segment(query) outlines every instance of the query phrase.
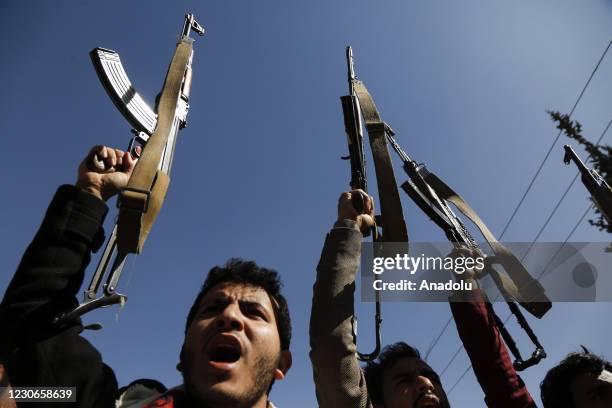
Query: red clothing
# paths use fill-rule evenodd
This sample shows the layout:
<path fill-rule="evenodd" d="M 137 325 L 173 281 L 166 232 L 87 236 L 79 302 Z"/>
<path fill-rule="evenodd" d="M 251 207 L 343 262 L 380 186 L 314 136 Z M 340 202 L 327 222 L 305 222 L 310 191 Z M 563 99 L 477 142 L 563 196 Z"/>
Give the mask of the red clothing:
<path fill-rule="evenodd" d="M 497 408 L 532 408 L 537 407 L 521 378 L 517 374 L 512 364 L 508 351 L 493 317 L 487 307 L 487 299 L 479 289 L 471 293 L 470 301 L 455 302 L 451 301 L 450 305 L 460 338 L 471 361 L 475 375 L 485 395 L 485 401 L 488 407 Z"/>
<path fill-rule="evenodd" d="M 161 396 L 155 400 L 143 406 L 142 408 L 172 408 L 187 407 L 189 404 L 189 402 L 185 392 L 179 389 L 174 389 L 168 391 Z"/>
<path fill-rule="evenodd" d="M 142 406 L 142 408 L 184 408 L 193 407 L 192 403 L 187 394 L 183 389 L 179 388 L 176 388 L 169 390 L 160 396 L 155 400 Z M 267 404 L 267 408 L 276 408 L 272 403 L 268 401 Z"/>

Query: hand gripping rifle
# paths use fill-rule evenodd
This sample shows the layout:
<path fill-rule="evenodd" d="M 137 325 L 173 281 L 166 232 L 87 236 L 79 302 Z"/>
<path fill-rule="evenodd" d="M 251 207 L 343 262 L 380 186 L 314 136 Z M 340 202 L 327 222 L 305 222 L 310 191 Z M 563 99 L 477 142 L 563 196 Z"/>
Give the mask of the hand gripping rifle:
<path fill-rule="evenodd" d="M 178 131 L 186 126 L 192 75 L 193 40 L 190 36 L 191 29 L 202 37 L 204 30 L 191 14 L 186 14 L 181 34 L 154 111 L 147 105 L 133 87 L 124 70 L 117 52 L 102 48 L 92 50 L 90 55 L 97 74 L 111 100 L 132 126 L 134 135 L 127 148 L 132 157 L 140 157 L 127 184 L 118 197 L 119 215 L 95 272 L 85 293 L 83 302 L 75 309 L 56 318 L 54 323 L 58 325 L 78 317 L 94 309 L 119 303 L 124 304 L 128 297 L 115 291 L 128 254 L 141 252 L 147 236 L 163 203 L 168 186 Z M 98 293 L 104 275 L 108 275 L 100 297 Z M 139 156 L 136 149 L 137 145 L 143 149 Z"/>
<path fill-rule="evenodd" d="M 608 185 L 603 177 L 593 169 L 588 169 L 586 166 L 576 154 L 570 145 L 565 145 L 564 163 L 569 165 L 572 160 L 577 166 L 581 174 L 581 180 L 591 195 L 592 200 L 596 205 L 603 216 L 609 224 L 612 224 L 612 188 Z"/>
<path fill-rule="evenodd" d="M 456 193 L 421 164 L 417 164 L 400 147 L 395 140 L 393 130 L 385 123 L 381 121 L 367 129 L 371 132 L 381 128 L 384 136 L 403 162 L 403 167 L 410 179 L 401 185 L 411 198 L 445 233 L 450 242 L 456 247 L 466 247 L 479 250 L 478 246 L 461 220 L 453 212 L 447 202 L 453 203 L 468 219 L 475 223 L 493 250 L 494 256 L 487 258 L 487 271 L 491 276 L 511 311 L 536 347 L 530 358 L 524 361 L 516 344 L 498 316 L 491 310 L 505 342 L 515 357 L 514 367 L 519 371 L 538 363 L 546 354 L 533 331 L 514 300 L 518 301 L 523 307 L 539 319 L 550 309 L 551 305 L 541 286 L 525 269 L 518 259 L 503 246 L 497 240 L 471 207 Z M 359 81 L 354 80 L 356 95 L 362 109 L 367 110 L 371 117 L 379 117 L 371 97 L 364 85 Z M 493 268 L 492 264 L 500 264 L 508 272 L 508 276 L 500 274 Z M 348 64 L 353 65 L 351 60 Z"/>
<path fill-rule="evenodd" d="M 365 87 L 355 76 L 351 46 L 346 51 L 348 71 L 349 95 L 341 97 L 345 128 L 349 150 L 349 156 L 342 158 L 351 162 L 351 178 L 350 185 L 352 189 L 361 189 L 367 192 L 367 186 L 366 167 L 362 129 L 362 117 L 364 118 L 369 137 L 377 178 L 377 183 L 381 208 L 381 215 L 376 217 L 377 221 L 382 225 L 382 235 L 375 225 L 371 230 L 374 242 L 409 242 L 396 182 L 390 157 L 387 148 L 386 135 L 389 129 L 380 118 L 371 98 L 364 97 Z M 377 357 L 381 348 L 381 327 L 382 319 L 381 315 L 380 294 L 376 290 L 375 297 L 375 335 L 376 343 L 375 348 L 370 354 L 357 353 L 359 359 L 363 361 L 371 361 Z M 359 213 L 363 213 L 365 196 L 353 195 L 352 204 Z M 356 339 L 356 317 L 353 321 L 354 335 Z M 368 231 L 365 236 L 371 235 Z"/>

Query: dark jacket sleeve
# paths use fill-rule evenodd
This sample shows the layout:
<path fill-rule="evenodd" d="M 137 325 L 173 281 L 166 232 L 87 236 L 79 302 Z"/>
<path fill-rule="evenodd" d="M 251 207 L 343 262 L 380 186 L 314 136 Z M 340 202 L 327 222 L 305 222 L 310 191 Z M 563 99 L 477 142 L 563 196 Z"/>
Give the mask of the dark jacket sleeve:
<path fill-rule="evenodd" d="M 488 302 L 480 290 L 475 290 L 470 295 L 452 297 L 450 305 L 459 335 L 470 359 L 477 379 L 484 393 L 487 406 L 495 408 L 533 408 L 537 406 L 523 382 L 514 369 L 507 349 L 488 306 Z"/>
<path fill-rule="evenodd" d="M 314 285 L 310 325 L 310 356 L 313 367 L 314 380 L 319 407 L 324 408 L 340 407 L 345 408 L 362 408 L 371 407 L 364 377 L 356 356 L 356 347 L 353 332 L 355 277 L 360 261 L 362 234 L 352 226 L 350 220 L 336 224 L 327 237 L 317 269 L 316 281 Z"/>
<path fill-rule="evenodd" d="M 79 305 L 76 296 L 82 283 L 85 269 L 90 261 L 90 252 L 100 247 L 104 239 L 102 223 L 107 211 L 105 203 L 73 186 L 65 185 L 59 188 L 48 209 L 41 226 L 25 253 L 0 306 L 1 347 L 6 356 L 6 365 L 12 387 L 76 387 L 77 404 L 66 404 L 71 407 L 113 407 L 117 388 L 116 378 L 111 369 L 103 363 L 100 354 L 87 340 L 79 335 L 83 329 L 80 319 L 58 328 L 50 324 L 53 318 Z M 55 408 L 63 405 L 53 403 Z"/>

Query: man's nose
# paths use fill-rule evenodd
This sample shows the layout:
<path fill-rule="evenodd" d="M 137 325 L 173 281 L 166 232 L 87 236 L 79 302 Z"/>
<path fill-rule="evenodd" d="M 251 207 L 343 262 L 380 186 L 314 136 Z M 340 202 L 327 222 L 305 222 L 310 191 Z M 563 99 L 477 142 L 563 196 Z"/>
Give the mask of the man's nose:
<path fill-rule="evenodd" d="M 418 377 L 417 375 L 416 385 L 416 389 L 418 393 L 429 392 L 433 392 L 435 388 L 431 380 L 424 376 L 419 375 Z"/>
<path fill-rule="evenodd" d="M 215 323 L 218 328 L 226 330 L 236 330 L 241 331 L 244 329 L 244 325 L 241 312 L 239 306 L 236 304 L 232 303 L 227 305 L 219 315 L 218 315 Z"/>

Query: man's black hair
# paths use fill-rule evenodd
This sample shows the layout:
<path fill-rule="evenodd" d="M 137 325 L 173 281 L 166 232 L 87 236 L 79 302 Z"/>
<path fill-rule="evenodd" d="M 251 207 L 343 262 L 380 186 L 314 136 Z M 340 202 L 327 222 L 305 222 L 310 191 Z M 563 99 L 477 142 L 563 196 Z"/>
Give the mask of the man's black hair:
<path fill-rule="evenodd" d="M 392 365 L 402 358 L 421 358 L 419 351 L 404 342 L 398 342 L 393 344 L 385 346 L 376 361 L 369 361 L 363 369 L 369 395 L 373 404 L 384 404 L 383 393 L 383 374 L 384 370 Z"/>
<path fill-rule="evenodd" d="M 574 408 L 573 397 L 571 389 L 571 382 L 578 376 L 582 374 L 589 374 L 598 375 L 605 369 L 612 372 L 612 363 L 598 356 L 591 353 L 583 346 L 583 351 L 569 354 L 556 366 L 549 370 L 544 379 L 540 385 L 541 397 L 544 408 Z"/>
<path fill-rule="evenodd" d="M 237 258 L 231 258 L 223 267 L 217 266 L 213 267 L 209 272 L 207 277 L 189 312 L 186 323 L 185 332 L 187 332 L 192 322 L 196 316 L 202 297 L 215 286 L 221 283 L 238 283 L 263 288 L 271 298 L 275 300 L 278 305 L 278 309 L 273 305 L 275 311 L 281 346 L 281 350 L 288 350 L 291 338 L 291 324 L 287 301 L 281 293 L 282 284 L 277 272 L 271 269 L 259 267 L 255 262 L 247 261 Z"/>

